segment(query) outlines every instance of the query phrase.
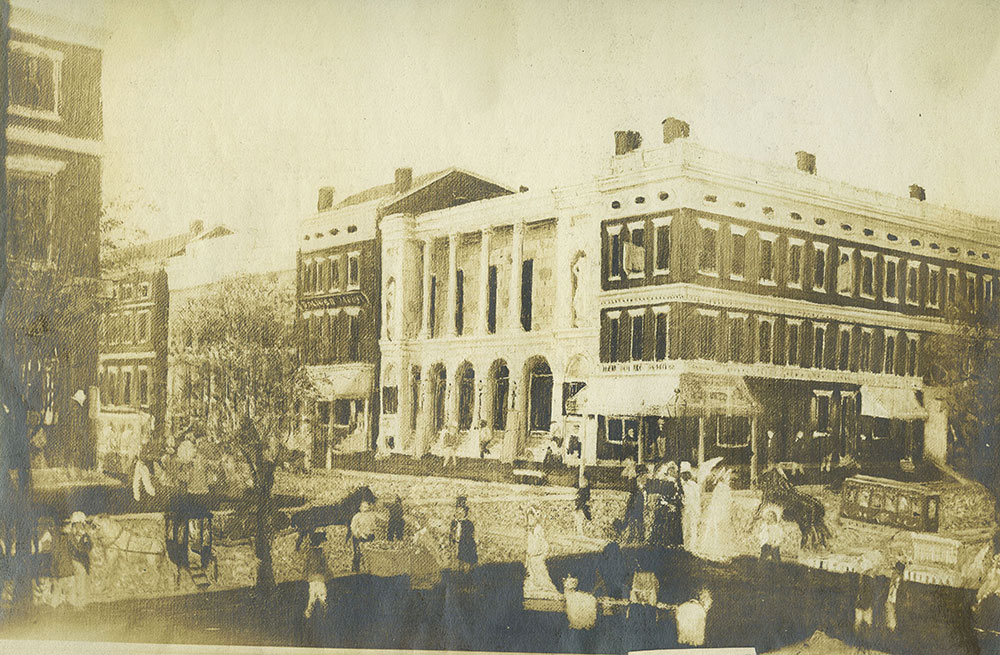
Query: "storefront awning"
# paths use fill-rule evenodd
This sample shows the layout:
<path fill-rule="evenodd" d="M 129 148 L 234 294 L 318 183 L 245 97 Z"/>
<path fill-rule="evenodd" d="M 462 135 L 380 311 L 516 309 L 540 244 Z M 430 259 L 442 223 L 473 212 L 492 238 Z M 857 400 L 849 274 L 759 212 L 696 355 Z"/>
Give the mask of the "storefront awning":
<path fill-rule="evenodd" d="M 576 396 L 578 410 L 581 414 L 612 416 L 661 416 L 666 417 L 719 415 L 748 416 L 760 413 L 760 406 L 751 393 L 742 377 L 710 376 L 688 373 L 651 376 L 614 376 L 593 378 Z"/>
<path fill-rule="evenodd" d="M 306 389 L 312 393 L 320 400 L 331 400 L 337 398 L 365 398 L 372 392 L 373 366 L 369 364 L 346 364 L 348 365 L 312 366 L 304 368 L 304 381 Z"/>
<path fill-rule="evenodd" d="M 912 389 L 891 388 L 865 385 L 861 387 L 862 406 L 861 415 L 877 418 L 892 418 L 908 420 L 925 420 L 928 415 L 926 410 L 917 400 L 915 393 Z"/>

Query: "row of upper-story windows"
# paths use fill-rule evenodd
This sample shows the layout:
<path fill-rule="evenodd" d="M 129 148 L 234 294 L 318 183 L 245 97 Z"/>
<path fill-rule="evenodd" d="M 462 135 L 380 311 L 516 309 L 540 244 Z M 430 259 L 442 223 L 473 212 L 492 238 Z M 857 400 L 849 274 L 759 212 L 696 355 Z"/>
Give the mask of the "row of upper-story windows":
<path fill-rule="evenodd" d="M 756 363 L 861 372 L 916 376 L 921 374 L 920 333 L 878 327 L 804 320 L 797 318 L 697 308 L 686 334 L 694 338 L 688 352 L 695 359 L 749 364 Z M 602 361 L 660 361 L 670 357 L 670 306 L 632 308 L 606 312 L 602 327 Z"/>
<path fill-rule="evenodd" d="M 99 323 L 99 341 L 106 345 L 132 345 L 145 343 L 150 340 L 151 332 L 151 313 L 147 310 L 102 314 Z"/>
<path fill-rule="evenodd" d="M 151 286 L 149 282 L 130 283 L 129 281 L 115 284 L 112 290 L 112 297 L 116 300 L 127 302 L 135 301 L 137 302 L 144 301 L 149 299 Z"/>
<path fill-rule="evenodd" d="M 150 403 L 150 370 L 149 366 L 112 366 L 102 367 L 100 372 L 99 383 L 101 391 L 101 404 L 105 406 L 140 407 L 148 407 Z"/>
<path fill-rule="evenodd" d="M 908 258 L 858 247 L 756 230 L 737 224 L 721 225 L 717 220 L 699 219 L 696 270 L 700 276 L 717 278 L 724 273 L 731 281 L 755 283 L 763 287 L 777 287 L 782 283 L 786 288 L 826 294 L 831 293 L 846 298 L 874 300 L 932 310 L 940 309 L 943 303 L 967 302 L 974 310 L 993 303 L 997 295 L 998 276 L 913 258 Z M 660 216 L 647 221 L 643 218 L 604 225 L 607 245 L 605 269 L 608 280 L 644 279 L 650 271 L 655 276 L 670 273 L 672 239 L 672 216 Z"/>
<path fill-rule="evenodd" d="M 319 312 L 302 318 L 302 358 L 305 364 L 312 365 L 360 361 L 361 349 L 359 329 L 359 319 L 360 311 L 354 308 L 348 310 L 329 312 Z"/>
<path fill-rule="evenodd" d="M 300 286 L 302 294 L 316 294 L 333 293 L 360 289 L 360 252 L 349 253 L 302 259 L 300 266 Z"/>

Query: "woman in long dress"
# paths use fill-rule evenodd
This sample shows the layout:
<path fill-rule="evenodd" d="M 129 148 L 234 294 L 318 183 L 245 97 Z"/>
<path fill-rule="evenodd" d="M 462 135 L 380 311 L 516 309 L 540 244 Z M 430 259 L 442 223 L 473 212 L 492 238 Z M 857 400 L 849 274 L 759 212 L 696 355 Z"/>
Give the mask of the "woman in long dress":
<path fill-rule="evenodd" d="M 552 580 L 545 561 L 549 551 L 549 545 L 545 537 L 544 530 L 535 511 L 531 510 L 528 514 L 528 529 L 525 565 L 526 573 L 523 590 L 525 598 L 534 598 L 552 596 L 558 596 L 559 593 Z"/>
<path fill-rule="evenodd" d="M 698 537 L 698 554 L 708 559 L 719 560 L 727 558 L 727 553 L 732 552 L 728 542 L 733 538 L 732 521 L 732 504 L 731 471 L 727 469 L 719 471 L 716 485 L 702 522 L 702 529 Z"/>

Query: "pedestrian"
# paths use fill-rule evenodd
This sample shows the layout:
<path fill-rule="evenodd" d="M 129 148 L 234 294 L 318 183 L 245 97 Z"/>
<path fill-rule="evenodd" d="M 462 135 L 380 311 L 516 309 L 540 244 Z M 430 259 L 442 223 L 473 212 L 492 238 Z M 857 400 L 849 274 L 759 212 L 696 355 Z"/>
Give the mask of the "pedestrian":
<path fill-rule="evenodd" d="M 478 554 L 475 536 L 475 527 L 469 516 L 469 508 L 464 503 L 458 507 L 458 518 L 452 522 L 452 539 L 453 545 L 456 549 L 456 558 L 459 569 L 467 572 L 478 563 Z"/>
<path fill-rule="evenodd" d="M 64 538 L 59 548 L 57 566 L 60 585 L 60 601 L 65 600 L 75 608 L 81 608 L 87 604 L 87 578 L 90 568 L 90 554 L 92 547 L 92 540 L 86 532 L 86 518 L 82 511 L 74 511 L 64 532 Z M 54 552 L 54 563 L 57 556 Z"/>
<path fill-rule="evenodd" d="M 705 637 L 707 614 L 712 604 L 712 595 L 707 589 L 702 589 L 697 598 L 688 601 L 678 606 L 676 612 L 678 642 L 683 645 L 690 646 L 703 646 L 705 642 Z"/>
<path fill-rule="evenodd" d="M 53 536 L 53 547 L 51 572 L 53 581 L 51 604 L 54 607 L 59 607 L 68 601 L 71 596 L 75 570 L 74 568 L 70 542 L 71 538 L 69 522 L 67 522 Z"/>
<path fill-rule="evenodd" d="M 366 501 L 362 501 L 360 505 L 359 510 L 352 518 L 350 526 L 350 530 L 352 541 L 353 558 L 352 561 L 352 572 L 360 573 L 361 555 L 360 544 L 374 540 L 377 517 L 375 513 L 371 508 L 371 504 Z"/>
<path fill-rule="evenodd" d="M 886 629 L 890 632 L 895 632 L 897 628 L 897 605 L 899 590 L 904 579 L 905 565 L 902 561 L 897 561 L 894 566 L 890 579 L 887 597 L 885 604 L 885 621 Z"/>
<path fill-rule="evenodd" d="M 584 521 L 590 522 L 592 520 L 590 504 L 591 496 L 591 490 L 587 476 L 581 472 L 579 487 L 576 494 L 575 505 L 575 515 L 576 531 L 578 535 L 582 536 L 584 532 Z"/>
<path fill-rule="evenodd" d="M 460 437 L 457 424 L 452 422 L 442 429 L 442 444 L 444 452 L 444 461 L 443 465 L 446 469 L 450 464 L 453 467 L 457 467 L 457 453 L 459 446 L 459 441 Z"/>
<path fill-rule="evenodd" d="M 696 544 L 698 531 L 700 527 L 702 507 L 701 496 L 701 482 L 695 478 L 691 464 L 687 461 L 683 461 L 680 466 L 681 488 L 683 497 L 682 518 L 683 543 L 689 550 Z"/>
<path fill-rule="evenodd" d="M 51 517 L 45 516 L 39 519 L 39 535 L 36 558 L 34 602 L 38 605 L 51 605 L 53 597 L 53 550 L 56 538 L 55 531 L 55 524 Z"/>
<path fill-rule="evenodd" d="M 657 497 L 654 507 L 654 513 L 650 539 L 654 544 L 666 547 L 675 547 L 683 544 L 683 532 L 681 512 L 683 505 L 682 491 L 679 482 L 678 465 L 674 462 L 669 462 L 658 474 L 653 492 Z"/>
<path fill-rule="evenodd" d="M 634 489 L 637 478 L 637 471 L 635 462 L 631 457 L 627 457 L 624 462 L 621 472 L 621 478 L 625 483 L 628 490 Z"/>
<path fill-rule="evenodd" d="M 764 514 L 764 522 L 760 530 L 760 561 L 771 561 L 780 562 L 780 548 L 783 537 L 783 532 L 779 522 L 777 513 L 773 508 L 769 508 Z"/>
<path fill-rule="evenodd" d="M 858 636 L 862 636 L 873 626 L 873 612 L 875 589 L 875 579 L 871 572 L 867 570 L 859 574 L 857 588 L 855 614 L 855 632 Z"/>
<path fill-rule="evenodd" d="M 155 490 L 152 480 L 152 474 L 157 456 L 156 450 L 153 445 L 152 440 L 147 438 L 140 447 L 139 453 L 134 467 L 132 484 L 133 496 L 136 503 L 140 502 L 142 498 L 142 491 L 145 490 L 146 494 L 151 497 L 155 496 Z"/>
<path fill-rule="evenodd" d="M 404 510 L 401 498 L 398 494 L 393 501 L 388 506 L 387 541 L 394 541 L 403 539 L 405 525 L 404 518 Z"/>
<path fill-rule="evenodd" d="M 327 606 L 327 580 L 333 577 L 321 545 L 326 539 L 325 533 L 314 531 L 309 534 L 310 545 L 306 554 L 305 567 L 305 575 L 308 582 L 308 597 L 304 615 L 306 619 L 310 619 L 316 606 L 320 606 L 321 611 L 325 613 Z"/>
<path fill-rule="evenodd" d="M 644 483 L 638 483 L 631 490 L 626 503 L 624 519 L 621 523 L 622 527 L 622 540 L 640 543 L 645 540 L 645 529 L 644 525 L 646 496 Z"/>

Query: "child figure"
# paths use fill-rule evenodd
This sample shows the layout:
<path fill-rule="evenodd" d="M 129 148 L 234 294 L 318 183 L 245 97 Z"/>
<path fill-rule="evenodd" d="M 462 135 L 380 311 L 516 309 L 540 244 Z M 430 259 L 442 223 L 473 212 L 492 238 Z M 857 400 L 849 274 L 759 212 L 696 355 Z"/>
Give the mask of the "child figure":
<path fill-rule="evenodd" d="M 764 515 L 764 522 L 760 530 L 760 561 L 771 561 L 780 562 L 780 548 L 783 537 L 783 532 L 780 524 L 778 520 L 777 512 L 772 508 L 766 511 Z"/>

